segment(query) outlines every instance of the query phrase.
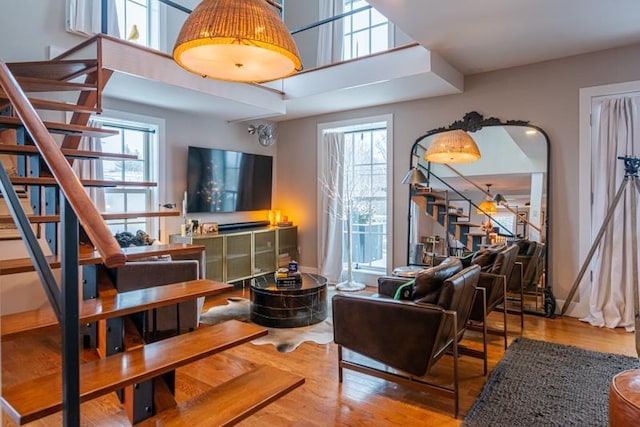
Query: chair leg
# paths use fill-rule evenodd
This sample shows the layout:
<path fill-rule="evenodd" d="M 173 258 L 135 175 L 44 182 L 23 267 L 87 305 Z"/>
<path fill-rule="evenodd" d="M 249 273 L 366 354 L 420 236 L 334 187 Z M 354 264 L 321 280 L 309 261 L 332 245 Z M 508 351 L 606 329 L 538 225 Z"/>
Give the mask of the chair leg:
<path fill-rule="evenodd" d="M 342 383 L 343 381 L 343 373 L 342 362 L 343 358 L 342 351 L 342 346 L 339 345 L 338 348 L 338 370 L 339 382 Z"/>
<path fill-rule="evenodd" d="M 507 311 L 506 307 L 507 301 L 507 283 L 506 276 L 503 276 L 503 293 L 504 303 L 505 309 L 503 310 L 504 330 L 504 346 L 505 350 L 506 350 L 508 346 L 507 339 Z"/>
<path fill-rule="evenodd" d="M 453 345 L 453 359 L 454 381 L 454 418 L 458 418 L 459 408 L 459 384 L 458 361 L 458 341 L 456 336 L 454 334 Z M 453 331 L 458 331 L 457 320 L 457 315 L 453 315 Z M 486 353 L 485 355 L 485 361 L 486 359 Z"/>

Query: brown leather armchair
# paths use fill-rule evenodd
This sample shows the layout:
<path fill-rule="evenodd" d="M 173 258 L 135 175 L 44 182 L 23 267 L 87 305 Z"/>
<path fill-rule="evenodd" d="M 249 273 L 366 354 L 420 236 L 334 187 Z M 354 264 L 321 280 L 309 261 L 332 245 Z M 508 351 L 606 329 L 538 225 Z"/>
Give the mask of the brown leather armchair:
<path fill-rule="evenodd" d="M 418 273 L 414 279 L 392 276 L 383 276 L 378 278 L 378 295 L 385 297 L 403 300 L 411 300 L 417 302 L 431 303 L 435 304 L 441 288 L 445 280 L 462 270 L 462 263 L 458 258 L 452 257 L 448 257 L 435 267 L 428 268 Z"/>
<path fill-rule="evenodd" d="M 369 296 L 339 294 L 333 297 L 334 342 L 338 345 L 339 369 L 339 381 L 343 382 L 343 369 L 349 369 L 420 389 L 442 392 L 454 397 L 454 413 L 457 418 L 459 402 L 458 369 L 458 341 L 463 337 L 473 303 L 480 271 L 479 266 L 472 266 L 446 279 L 443 284 L 434 304 L 420 303 Z M 429 383 L 425 377 L 436 362 L 447 352 L 453 353 L 453 388 Z M 359 361 L 357 356 L 344 359 L 343 347 L 384 364 L 399 371 L 391 372 L 369 366 Z"/>
<path fill-rule="evenodd" d="M 507 282 L 513 270 L 518 250 L 517 245 L 512 245 L 496 253 L 491 263 L 484 266 L 478 282 L 478 288 L 485 288 L 486 296 L 484 299 L 479 292 L 476 296 L 472 311 L 470 315 L 470 319 L 474 324 L 473 329 L 482 329 L 484 338 L 488 333 L 503 336 L 505 350 L 507 347 L 507 311 L 504 305 L 507 299 Z M 503 305 L 503 321 L 504 325 L 503 329 L 487 328 L 486 319 L 489 313 L 498 307 L 499 305 Z M 486 359 L 486 337 L 484 340 L 484 354 L 475 354 Z M 472 264 L 479 261 L 472 259 Z M 470 352 L 465 352 L 465 354 L 474 355 Z"/>

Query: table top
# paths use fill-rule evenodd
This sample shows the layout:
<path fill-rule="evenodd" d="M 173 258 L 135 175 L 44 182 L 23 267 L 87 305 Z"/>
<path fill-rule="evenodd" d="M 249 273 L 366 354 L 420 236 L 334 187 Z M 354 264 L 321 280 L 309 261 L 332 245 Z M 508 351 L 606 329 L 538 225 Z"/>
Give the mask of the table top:
<path fill-rule="evenodd" d="M 275 279 L 273 274 L 257 277 L 251 281 L 251 289 L 273 292 L 282 292 L 295 290 L 300 291 L 311 290 L 326 286 L 328 281 L 327 278 L 321 275 L 310 273 L 301 273 L 302 280 L 302 284 L 294 287 L 277 287 L 275 284 Z"/>

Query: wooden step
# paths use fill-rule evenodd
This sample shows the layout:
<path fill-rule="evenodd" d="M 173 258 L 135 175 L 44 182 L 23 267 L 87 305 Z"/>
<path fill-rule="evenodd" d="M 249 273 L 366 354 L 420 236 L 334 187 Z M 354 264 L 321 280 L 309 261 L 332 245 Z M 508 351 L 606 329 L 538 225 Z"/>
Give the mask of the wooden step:
<path fill-rule="evenodd" d="M 80 365 L 80 398 L 83 402 L 117 390 L 155 377 L 195 361 L 258 338 L 267 334 L 267 329 L 251 324 L 232 320 L 214 326 L 202 327 L 192 332 L 155 342 L 130 351 L 116 354 L 105 358 Z M 3 388 L 1 401 L 3 410 L 18 424 L 24 424 L 62 410 L 62 386 L 60 373 L 55 373 L 12 386 Z"/>
<path fill-rule="evenodd" d="M 119 134 L 118 130 L 107 129 L 71 124 L 45 121 L 44 124 L 51 134 L 52 133 L 79 136 L 84 136 L 97 137 L 101 138 Z M 20 119 L 14 117 L 0 116 L 0 125 L 3 125 L 14 128 L 21 127 L 24 126 Z"/>
<path fill-rule="evenodd" d="M 95 84 L 80 83 L 54 80 L 48 78 L 26 77 L 17 76 L 17 80 L 23 91 L 28 93 L 39 92 L 50 92 L 73 91 L 96 91 L 97 89 Z"/>
<path fill-rule="evenodd" d="M 90 60 L 56 60 L 12 63 L 6 63 L 9 68 L 16 77 L 21 77 L 44 78 L 52 80 L 65 81 L 71 80 L 81 75 L 90 73 L 97 70 L 97 62 L 94 58 Z"/>
<path fill-rule="evenodd" d="M 123 248 L 123 251 L 128 261 L 133 261 L 156 256 L 169 255 L 192 255 L 204 252 L 204 246 L 200 245 L 182 244 L 166 244 L 164 245 L 155 245 L 135 247 Z M 0 260 L 0 275 L 7 275 L 34 271 L 33 261 L 29 258 L 20 258 L 18 259 Z M 97 251 L 89 250 L 91 251 L 81 251 L 79 255 L 79 265 L 93 265 L 103 263 L 102 259 Z M 60 268 L 60 256 L 51 255 L 45 257 L 52 268 Z"/>
<path fill-rule="evenodd" d="M 220 385 L 213 389 L 193 398 L 142 422 L 136 425 L 142 427 L 162 426 L 183 427 L 206 426 L 231 426 L 246 418 L 303 384 L 305 379 L 297 375 L 269 366 L 261 366 Z"/>
<path fill-rule="evenodd" d="M 450 224 L 470 227 L 482 227 L 482 224 L 479 224 L 461 221 L 455 221 Z"/>
<path fill-rule="evenodd" d="M 224 283 L 205 279 L 201 279 L 119 293 L 115 292 L 111 294 L 102 295 L 98 298 L 80 301 L 79 312 L 79 323 L 91 323 L 104 319 L 123 316 L 167 305 L 175 304 L 196 299 L 200 297 L 219 294 L 232 290 L 234 286 Z M 38 329 L 57 325 L 58 323 L 52 308 L 46 307 L 42 309 L 7 315 L 1 317 L 1 333 L 3 337 Z"/>
<path fill-rule="evenodd" d="M 137 212 L 115 213 L 103 213 L 102 216 L 104 220 L 128 219 L 141 218 L 168 217 L 173 217 L 180 216 L 180 211 L 150 211 L 148 212 Z M 32 224 L 60 222 L 60 215 L 27 215 L 27 217 Z M 13 224 L 14 222 L 13 218 L 9 215 L 0 215 L 0 224 Z"/>
<path fill-rule="evenodd" d="M 34 98 L 29 97 L 29 101 L 35 109 L 62 111 L 79 112 L 92 114 L 101 112 L 101 110 L 97 108 L 93 107 L 74 104 L 56 101 Z M 0 100 L 9 100 L 4 93 L 0 93 Z"/>
<path fill-rule="evenodd" d="M 138 159 L 138 155 L 131 154 L 111 153 L 61 148 L 61 152 L 68 158 L 86 159 L 120 159 L 118 160 L 127 159 L 134 160 Z M 7 154 L 26 154 L 28 155 L 39 154 L 37 147 L 33 145 L 24 145 L 0 144 L 0 153 Z"/>
<path fill-rule="evenodd" d="M 152 182 L 137 182 L 121 181 L 99 180 L 80 180 L 81 184 L 86 187 L 156 187 L 158 183 Z M 34 178 L 36 177 L 12 177 L 11 180 L 12 184 L 17 185 L 46 186 L 57 186 L 58 184 L 54 178 L 46 177 Z"/>

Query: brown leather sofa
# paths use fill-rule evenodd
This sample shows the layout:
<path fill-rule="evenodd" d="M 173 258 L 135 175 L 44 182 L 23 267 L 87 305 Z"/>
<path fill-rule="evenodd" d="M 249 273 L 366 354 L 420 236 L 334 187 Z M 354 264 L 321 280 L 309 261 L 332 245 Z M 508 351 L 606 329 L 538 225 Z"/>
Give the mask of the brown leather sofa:
<path fill-rule="evenodd" d="M 198 279 L 200 274 L 199 262 L 195 260 L 175 260 L 171 261 L 154 261 L 128 262 L 124 266 L 109 270 L 113 283 L 118 292 L 124 292 Z M 147 312 L 143 319 L 143 333 L 148 334 L 170 331 L 179 332 L 193 329 L 198 326 L 200 310 L 203 301 L 191 300 L 171 306 L 161 307 Z"/>
<path fill-rule="evenodd" d="M 435 267 L 428 268 L 416 275 L 415 279 L 410 279 L 402 277 L 390 276 L 383 276 L 378 278 L 378 294 L 383 297 L 394 298 L 402 300 L 411 300 L 417 302 L 431 303 L 435 304 L 441 288 L 445 280 L 462 270 L 462 263 L 458 258 L 452 257 L 448 257 Z"/>
<path fill-rule="evenodd" d="M 471 266 L 445 279 L 438 294 L 433 296 L 434 304 L 395 300 L 382 297 L 339 294 L 333 297 L 334 342 L 338 345 L 339 365 L 339 381 L 343 382 L 343 369 L 349 369 L 420 389 L 444 392 L 453 397 L 455 402 L 454 414 L 457 418 L 459 402 L 458 369 L 458 341 L 463 337 L 474 299 L 480 272 L 479 266 Z M 447 352 L 453 353 L 453 388 L 432 384 L 425 378 L 431 367 Z M 347 349 L 382 363 L 398 371 L 392 372 L 361 363 L 357 355 L 344 357 L 343 348 Z"/>

